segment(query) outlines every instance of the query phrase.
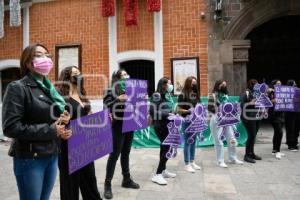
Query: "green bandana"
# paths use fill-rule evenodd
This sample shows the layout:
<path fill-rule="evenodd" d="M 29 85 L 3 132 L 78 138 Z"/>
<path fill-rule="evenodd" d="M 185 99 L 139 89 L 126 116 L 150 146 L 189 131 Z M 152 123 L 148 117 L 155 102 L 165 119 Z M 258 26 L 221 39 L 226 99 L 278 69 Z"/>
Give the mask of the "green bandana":
<path fill-rule="evenodd" d="M 167 92 L 165 95 L 165 99 L 167 100 L 168 105 L 172 112 L 174 112 L 176 107 L 175 103 L 170 93 Z"/>
<path fill-rule="evenodd" d="M 218 96 L 217 97 L 219 101 L 221 104 L 224 103 L 228 102 L 229 99 L 227 94 L 222 93 L 218 93 Z"/>
<path fill-rule="evenodd" d="M 47 96 L 51 97 L 51 99 L 55 102 L 59 109 L 61 113 L 63 113 L 65 109 L 65 101 L 62 96 L 58 93 L 53 85 L 47 77 L 44 77 L 43 81 L 40 80 L 37 76 L 33 75 L 32 76 L 36 82 L 43 90 L 45 92 Z"/>

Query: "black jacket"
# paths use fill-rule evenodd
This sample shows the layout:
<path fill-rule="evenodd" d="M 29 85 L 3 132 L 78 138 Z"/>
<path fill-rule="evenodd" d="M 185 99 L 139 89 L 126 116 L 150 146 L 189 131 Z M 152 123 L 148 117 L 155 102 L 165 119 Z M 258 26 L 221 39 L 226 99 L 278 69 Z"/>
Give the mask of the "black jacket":
<path fill-rule="evenodd" d="M 108 108 L 112 114 L 113 120 L 112 122 L 114 126 L 115 123 L 121 123 L 123 120 L 125 106 L 125 102 L 122 102 L 117 99 L 117 95 L 118 96 L 125 93 L 124 92 L 122 93 L 116 92 L 115 95 L 112 89 L 107 89 L 105 92 L 103 101 L 104 105 L 104 107 Z"/>
<path fill-rule="evenodd" d="M 15 81 L 9 84 L 3 100 L 2 117 L 2 123 L 4 135 L 13 139 L 9 153 L 10 156 L 21 158 L 39 158 L 57 154 L 59 150 L 59 142 L 55 125 L 55 117 L 59 116 L 60 113 L 58 109 L 53 103 L 54 103 L 43 91 L 34 80 L 32 76 L 28 74 L 23 78 L 21 80 Z"/>
<path fill-rule="evenodd" d="M 257 116 L 259 116 L 256 120 L 261 119 L 263 113 L 259 111 L 259 108 L 256 108 L 254 104 L 250 104 L 251 101 L 255 99 L 255 98 L 252 91 L 248 89 L 247 89 L 241 94 L 240 99 L 242 113 L 241 114 L 241 118 L 243 121 L 247 121 L 248 119 L 246 118 L 250 118 L 253 119 Z"/>

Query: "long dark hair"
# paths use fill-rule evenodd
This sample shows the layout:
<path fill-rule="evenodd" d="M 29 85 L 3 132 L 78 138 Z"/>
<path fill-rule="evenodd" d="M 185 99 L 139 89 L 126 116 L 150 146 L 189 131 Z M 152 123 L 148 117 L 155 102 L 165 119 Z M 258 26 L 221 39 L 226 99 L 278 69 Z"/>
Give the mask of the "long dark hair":
<path fill-rule="evenodd" d="M 23 51 L 20 60 L 20 71 L 21 77 L 23 77 L 29 73 L 32 66 L 32 62 L 34 58 L 36 49 L 38 47 L 40 47 L 44 48 L 49 54 L 49 51 L 44 45 L 40 44 L 36 43 L 38 44 L 34 44 L 27 46 Z"/>
<path fill-rule="evenodd" d="M 66 99 L 70 98 L 70 91 L 72 69 L 74 68 L 78 69 L 78 67 L 74 66 L 70 66 L 65 68 L 61 71 L 59 78 L 59 84 L 57 84 L 57 88 L 60 94 Z M 81 100 L 88 108 L 88 112 L 91 110 L 90 103 L 89 99 L 85 96 L 87 95 L 84 85 L 83 79 L 81 79 L 81 81 L 78 93 Z"/>
<path fill-rule="evenodd" d="M 289 86 L 294 86 L 295 83 L 296 85 L 296 81 L 292 79 L 291 79 L 287 81 L 286 85 Z"/>
<path fill-rule="evenodd" d="M 219 81 L 218 79 L 215 83 L 214 87 L 212 91 L 212 93 L 218 93 L 219 91 L 219 87 L 223 82 L 227 82 L 225 80 L 221 79 Z M 227 91 L 226 93 L 228 93 Z"/>
<path fill-rule="evenodd" d="M 192 76 L 190 76 L 186 78 L 182 92 L 182 95 L 184 95 L 184 97 L 190 100 L 196 101 L 198 102 L 200 98 L 199 96 L 200 96 L 199 88 L 197 88 L 197 90 L 194 98 L 193 96 L 192 98 L 191 94 L 196 92 L 194 90 L 193 92 L 192 86 L 192 82 L 193 80 L 197 80 L 196 77 Z"/>
<path fill-rule="evenodd" d="M 124 69 L 120 69 L 116 71 L 112 74 L 111 84 L 113 87 L 115 83 L 121 79 L 122 72 L 125 71 L 126 73 L 126 70 Z"/>
<path fill-rule="evenodd" d="M 253 90 L 255 84 L 256 84 L 259 82 L 255 79 L 250 79 L 249 81 L 248 79 L 247 85 L 247 89 L 251 91 Z"/>
<path fill-rule="evenodd" d="M 160 79 L 157 85 L 157 90 L 155 91 L 161 94 L 164 94 L 163 87 L 164 84 L 167 84 L 170 79 L 171 78 L 165 77 L 164 77 Z"/>

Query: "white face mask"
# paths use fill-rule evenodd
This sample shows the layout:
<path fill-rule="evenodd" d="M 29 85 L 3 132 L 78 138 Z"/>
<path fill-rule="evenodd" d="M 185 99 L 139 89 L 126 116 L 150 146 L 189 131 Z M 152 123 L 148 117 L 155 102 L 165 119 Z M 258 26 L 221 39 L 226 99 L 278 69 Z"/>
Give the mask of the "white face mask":
<path fill-rule="evenodd" d="M 130 76 L 128 75 L 123 76 L 124 79 L 130 79 Z"/>
<path fill-rule="evenodd" d="M 169 84 L 167 90 L 168 93 L 171 93 L 172 92 L 174 87 L 173 86 L 172 84 Z"/>

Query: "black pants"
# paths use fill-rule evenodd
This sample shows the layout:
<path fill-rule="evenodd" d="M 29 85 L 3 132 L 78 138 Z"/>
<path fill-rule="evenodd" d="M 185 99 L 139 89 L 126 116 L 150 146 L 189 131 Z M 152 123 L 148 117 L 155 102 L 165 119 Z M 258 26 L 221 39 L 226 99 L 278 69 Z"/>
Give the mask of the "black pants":
<path fill-rule="evenodd" d="M 271 123 L 274 130 L 273 141 L 273 151 L 276 152 L 280 152 L 280 149 L 282 141 L 283 133 L 283 129 L 284 123 L 282 121 L 276 120 L 272 120 L 271 118 Z"/>
<path fill-rule="evenodd" d="M 160 157 L 159 164 L 157 169 L 156 174 L 161 174 L 166 168 L 166 164 L 168 160 L 167 156 L 166 158 L 166 153 L 167 153 L 170 147 L 169 145 L 162 145 L 163 141 L 165 140 L 169 133 L 168 134 L 168 130 L 167 126 L 160 126 L 158 127 L 154 127 L 156 135 L 157 135 L 161 143 L 160 148 Z"/>
<path fill-rule="evenodd" d="M 69 176 L 68 169 L 68 162 L 67 145 L 66 141 L 62 141 L 61 152 L 59 158 L 60 180 L 60 192 L 61 200 L 79 200 L 79 188 L 82 195 L 83 200 L 100 200 L 101 198 L 100 194 L 97 187 L 97 179 L 96 181 L 94 162 L 91 163 L 70 175 Z"/>
<path fill-rule="evenodd" d="M 254 146 L 256 138 L 260 125 L 260 120 L 243 120 L 243 123 L 247 131 L 248 135 L 248 136 L 246 144 L 246 153 L 245 151 L 246 156 L 250 156 L 255 154 L 254 151 Z"/>
<path fill-rule="evenodd" d="M 133 139 L 133 132 L 123 133 L 122 132 L 122 122 L 113 122 L 112 128 L 113 136 L 113 151 L 109 156 L 107 163 L 106 170 L 106 177 L 105 181 L 106 183 L 110 183 L 112 181 L 117 161 L 121 153 L 121 165 L 123 177 L 126 179 L 130 179 L 129 158 L 130 152 Z"/>
<path fill-rule="evenodd" d="M 300 126 L 300 120 L 299 113 L 291 112 L 286 112 L 285 115 L 285 119 L 286 137 L 286 143 L 290 149 L 290 147 L 295 147 L 298 145 L 298 141 Z"/>

